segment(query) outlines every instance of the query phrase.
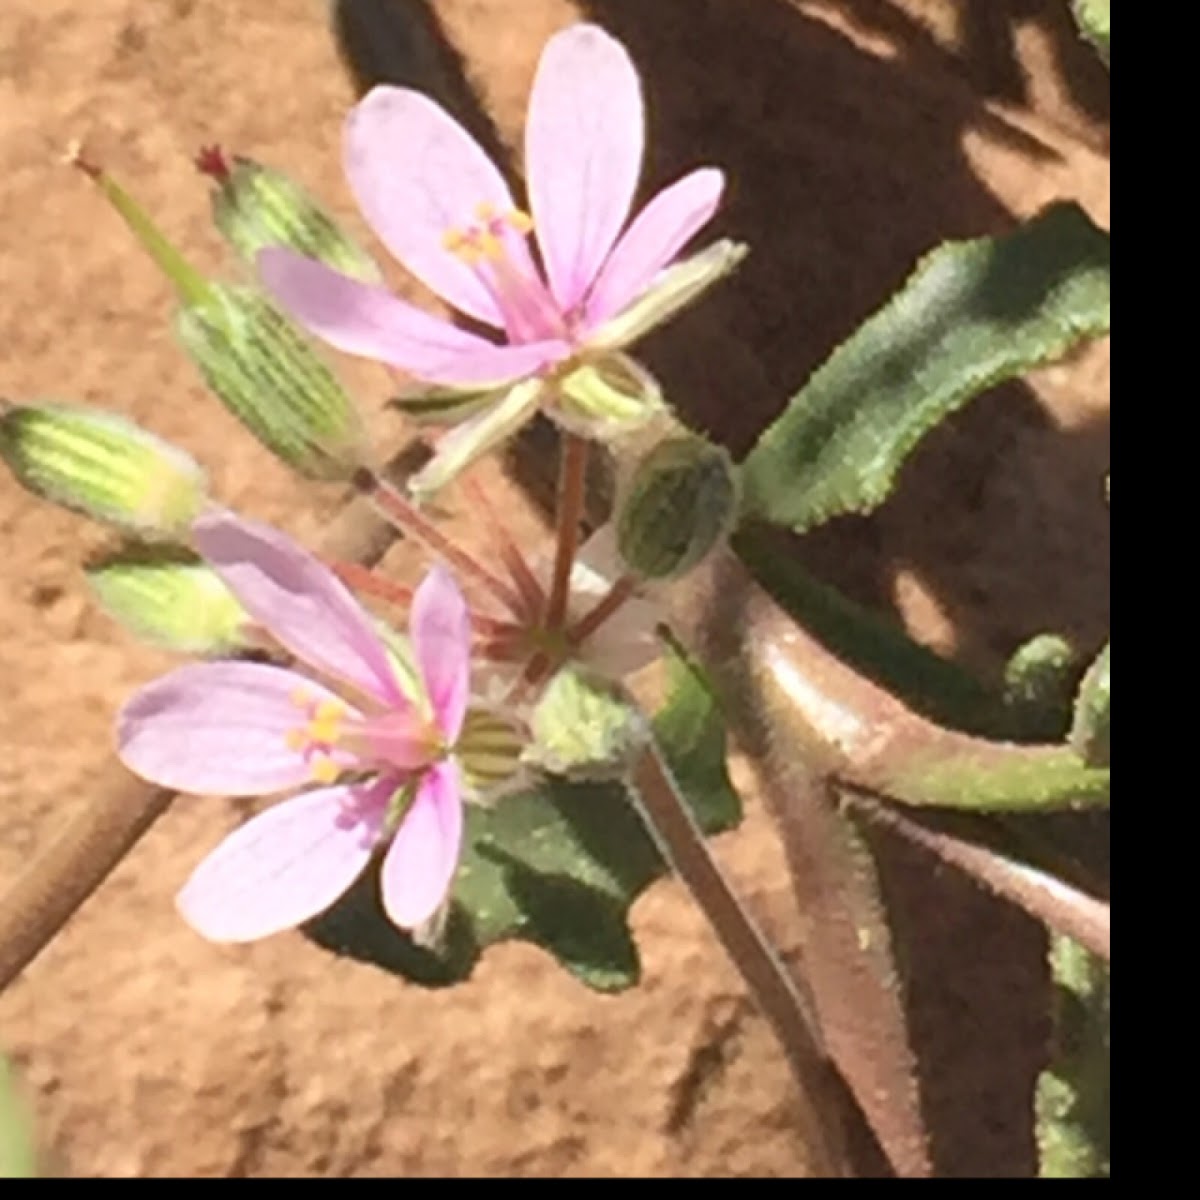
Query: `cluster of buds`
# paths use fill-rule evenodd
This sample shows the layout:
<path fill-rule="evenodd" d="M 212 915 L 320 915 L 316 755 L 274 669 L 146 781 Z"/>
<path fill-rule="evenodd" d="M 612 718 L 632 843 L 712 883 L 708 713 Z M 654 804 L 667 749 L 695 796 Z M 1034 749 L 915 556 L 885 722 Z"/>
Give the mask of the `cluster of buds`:
<path fill-rule="evenodd" d="M 29 491 L 120 529 L 127 542 L 87 574 L 101 605 L 144 639 L 207 660 L 177 669 L 132 697 L 117 722 L 120 757 L 137 775 L 180 791 L 234 795 L 297 793 L 248 822 L 202 862 L 179 898 L 186 919 L 214 940 L 253 940 L 323 913 L 382 848 L 382 906 L 396 926 L 419 933 L 436 926 L 452 889 L 463 833 L 463 801 L 494 803 L 536 770 L 587 778 L 621 774 L 645 745 L 649 727 L 623 682 L 657 655 L 659 611 L 652 589 L 691 569 L 729 533 L 739 505 L 736 473 L 727 455 L 694 434 L 672 434 L 636 465 L 612 522 L 584 543 L 583 483 L 592 446 L 608 452 L 632 432 L 673 424 L 657 382 L 627 349 L 729 273 L 745 248 L 722 240 L 686 259 L 679 253 L 717 210 L 724 177 L 705 167 L 667 187 L 629 220 L 644 148 L 640 81 L 623 47 L 595 27 L 580 24 L 550 40 L 531 97 L 527 129 L 528 213 L 480 148 L 437 104 L 411 90 L 378 86 L 355 108 L 346 126 L 346 165 L 361 211 L 400 264 L 491 335 L 468 332 L 392 295 L 379 268 L 305 190 L 274 169 L 206 147 L 196 164 L 213 182 L 213 220 L 252 280 L 211 280 L 189 263 L 120 184 L 79 150 L 71 160 L 92 179 L 176 289 L 178 340 L 214 394 L 268 450 L 305 478 L 348 482 L 404 533 L 430 550 L 430 573 L 411 591 L 356 563 L 322 561 L 278 531 L 232 513 L 210 496 L 204 472 L 186 453 L 109 412 L 59 404 L 5 405 L 0 411 L 0 454 Z M 522 552 L 467 469 L 540 412 L 561 428 L 562 464 L 553 550 L 541 560 Z M 396 406 L 418 421 L 443 425 L 428 464 L 400 485 L 374 462 L 362 415 L 309 338 L 386 364 L 403 379 Z M 482 557 L 451 541 L 424 503 L 458 480 L 489 538 Z M 369 612 L 355 595 L 407 609 L 407 636 Z M 489 605 L 469 605 L 459 582 L 485 594 Z"/>

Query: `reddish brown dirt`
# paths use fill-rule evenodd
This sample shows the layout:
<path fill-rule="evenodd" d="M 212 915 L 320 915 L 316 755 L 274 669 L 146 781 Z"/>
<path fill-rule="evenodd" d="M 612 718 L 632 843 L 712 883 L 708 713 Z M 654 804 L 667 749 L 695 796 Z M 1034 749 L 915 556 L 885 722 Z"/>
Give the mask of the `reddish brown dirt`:
<path fill-rule="evenodd" d="M 635 909 L 645 985 L 621 998 L 593 997 L 526 946 L 490 952 L 471 984 L 434 996 L 320 952 L 296 935 L 237 950 L 204 945 L 175 918 L 170 899 L 198 857 L 240 818 L 230 802 L 182 800 L 0 1003 L 0 1042 L 20 1068 L 51 1163 L 72 1175 L 804 1174 L 786 1069 L 682 892 L 660 884 Z M 739 449 L 823 356 L 904 277 L 917 255 L 942 238 L 999 231 L 1054 197 L 1075 197 L 1107 225 L 1108 173 L 1104 79 L 1055 3 L 846 0 L 446 0 L 435 7 L 503 137 L 511 143 L 541 40 L 582 11 L 625 38 L 647 77 L 653 144 L 648 184 L 705 159 L 725 166 L 734 182 L 722 229 L 751 242 L 755 253 L 725 294 L 656 339 L 646 355 L 691 414 Z M 55 162 L 69 138 L 87 136 L 188 251 L 212 267 L 218 252 L 189 155 L 214 138 L 298 174 L 347 215 L 352 210 L 337 170 L 338 123 L 353 93 L 313 0 L 89 0 L 8 0 L 0 17 L 0 324 L 5 336 L 0 392 L 13 398 L 70 397 L 129 413 L 200 454 L 227 500 L 314 537 L 341 497 L 303 492 L 208 400 L 168 333 L 169 293 L 86 183 Z M 929 441 L 884 512 L 809 539 L 810 561 L 863 599 L 900 613 L 920 637 L 988 672 L 1025 636 L 1053 626 L 1093 648 L 1108 627 L 1108 536 L 1101 481 L 1108 462 L 1107 347 L 981 401 Z M 109 758 L 111 714 L 131 688 L 167 665 L 90 609 L 77 564 L 101 540 L 84 524 L 32 501 L 0 476 L 0 730 L 0 889 L 80 803 Z M 931 1101 L 943 1114 L 942 1170 L 1009 1174 L 1030 1169 L 1021 1105 L 1039 1045 L 1037 932 L 917 861 L 900 870 L 933 970 L 918 1000 L 919 1031 L 936 1046 Z M 757 813 L 721 846 L 727 864 L 784 945 L 793 921 L 781 854 L 767 821 Z M 345 376 L 378 401 L 381 376 L 350 363 Z M 414 49 L 409 71 L 446 68 Z"/>

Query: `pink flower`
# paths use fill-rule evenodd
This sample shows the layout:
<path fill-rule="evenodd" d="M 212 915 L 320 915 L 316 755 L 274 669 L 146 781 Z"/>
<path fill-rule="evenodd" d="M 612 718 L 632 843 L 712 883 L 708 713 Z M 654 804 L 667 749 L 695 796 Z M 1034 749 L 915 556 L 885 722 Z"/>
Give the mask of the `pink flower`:
<path fill-rule="evenodd" d="M 199 866 L 177 899 L 183 915 L 198 932 L 214 941 L 248 942 L 300 924 L 330 907 L 363 872 L 377 847 L 391 837 L 381 871 L 383 906 L 393 923 L 414 930 L 439 912 L 456 872 L 463 829 L 462 778 L 455 751 L 467 715 L 471 630 L 465 602 L 450 572 L 435 566 L 415 592 L 411 613 L 412 678 L 349 592 L 326 568 L 278 530 L 216 512 L 195 522 L 194 543 L 253 618 L 300 662 L 353 688 L 364 701 L 360 708 L 296 671 L 244 661 L 184 666 L 139 691 L 123 709 L 118 720 L 119 756 L 132 771 L 157 784 L 190 793 L 254 796 L 320 783 L 253 818 L 221 843 Z"/>
<path fill-rule="evenodd" d="M 409 89 L 378 85 L 352 111 L 345 129 L 345 169 L 360 208 L 384 244 L 409 271 L 458 311 L 502 334 L 502 343 L 460 328 L 404 302 L 388 292 L 282 248 L 265 249 L 258 258 L 260 278 L 279 303 L 311 331 L 343 351 L 392 364 L 425 384 L 472 394 L 460 410 L 472 418 L 466 434 L 471 457 L 520 426 L 542 404 L 552 416 L 568 416 L 570 387 L 514 387 L 527 380 L 569 381 L 576 367 L 612 364 L 602 379 L 579 374 L 584 414 L 617 404 L 617 423 L 629 424 L 638 407 L 623 390 L 647 388 L 647 377 L 617 353 L 687 303 L 739 261 L 743 249 L 725 241 L 690 260 L 675 263 L 682 248 L 713 217 L 723 190 L 723 173 L 713 168 L 698 169 L 661 190 L 626 227 L 644 156 L 644 111 L 638 74 L 622 45 L 596 26 L 581 23 L 551 38 L 542 54 L 529 103 L 525 147 L 530 214 L 519 210 L 501 174 L 470 135 L 426 95 Z M 530 249 L 529 234 L 535 235 L 540 266 Z"/>

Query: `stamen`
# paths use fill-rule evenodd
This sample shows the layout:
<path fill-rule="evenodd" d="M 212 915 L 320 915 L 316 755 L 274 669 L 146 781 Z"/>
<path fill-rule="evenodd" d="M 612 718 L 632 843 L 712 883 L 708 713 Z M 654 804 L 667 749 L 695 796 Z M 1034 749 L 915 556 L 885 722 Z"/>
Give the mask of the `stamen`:
<path fill-rule="evenodd" d="M 310 742 L 308 731 L 300 728 L 295 728 L 288 731 L 285 736 L 285 743 L 288 749 L 299 753 L 306 749 Z"/>
<path fill-rule="evenodd" d="M 512 209 L 504 218 L 505 222 L 513 231 L 522 236 L 527 236 L 533 232 L 534 224 L 532 217 L 520 209 Z"/>
<path fill-rule="evenodd" d="M 313 781 L 323 784 L 331 784 L 338 778 L 341 772 L 340 768 L 331 758 L 325 757 L 315 758 L 310 767 L 310 775 Z"/>

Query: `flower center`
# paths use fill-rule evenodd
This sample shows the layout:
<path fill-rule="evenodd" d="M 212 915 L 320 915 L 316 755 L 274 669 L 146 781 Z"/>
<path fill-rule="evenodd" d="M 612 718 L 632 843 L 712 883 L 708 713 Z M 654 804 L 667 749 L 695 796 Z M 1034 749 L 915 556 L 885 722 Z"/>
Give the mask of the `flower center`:
<path fill-rule="evenodd" d="M 286 741 L 288 748 L 302 755 L 308 764 L 312 781 L 323 784 L 333 783 L 348 765 L 366 768 L 373 766 L 409 774 L 419 772 L 445 756 L 449 749 L 438 729 L 422 714 L 413 709 L 394 709 L 364 719 L 339 700 L 316 698 L 304 688 L 298 688 L 291 697 L 293 703 L 306 717 L 305 723 L 288 731 Z"/>
<path fill-rule="evenodd" d="M 533 221 L 526 212 L 515 209 L 503 214 L 486 202 L 475 209 L 475 221 L 465 226 L 448 229 L 443 236 L 443 246 L 472 270 L 493 298 L 502 316 L 511 342 L 521 343 L 566 335 L 565 323 L 536 270 L 525 247 L 525 240 L 533 230 Z"/>
<path fill-rule="evenodd" d="M 341 774 L 341 767 L 334 757 L 334 752 L 344 735 L 344 722 L 350 710 L 339 701 L 326 698 L 317 700 L 305 688 L 297 688 L 290 697 L 293 705 L 307 716 L 306 724 L 287 731 L 286 742 L 288 748 L 302 755 L 308 763 L 312 781 L 324 784 L 332 783 Z"/>

